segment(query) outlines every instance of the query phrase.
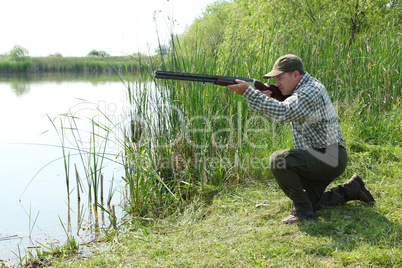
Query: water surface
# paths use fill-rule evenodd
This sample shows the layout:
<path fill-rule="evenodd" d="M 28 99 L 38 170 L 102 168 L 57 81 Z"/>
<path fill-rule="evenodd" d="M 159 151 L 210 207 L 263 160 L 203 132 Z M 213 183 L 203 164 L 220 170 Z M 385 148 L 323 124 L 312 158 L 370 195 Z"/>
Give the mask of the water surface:
<path fill-rule="evenodd" d="M 115 130 L 110 139 L 119 139 L 119 129 L 124 127 L 125 100 L 126 88 L 116 75 L 50 74 L 44 74 L 37 76 L 25 76 L 0 75 L 0 163 L 1 167 L 0 186 L 0 260 L 16 259 L 10 251 L 17 252 L 19 247 L 23 256 L 29 246 L 35 245 L 37 241 L 44 244 L 61 243 L 66 239 L 65 229 L 73 233 L 83 240 L 89 240 L 88 233 L 82 230 L 91 228 L 91 208 L 88 204 L 88 185 L 85 179 L 85 168 L 76 148 L 77 144 L 84 149 L 90 149 L 91 119 Z M 105 184 L 104 197 L 107 198 L 112 179 L 114 178 L 114 187 L 118 187 L 121 177 L 124 173 L 121 165 L 114 162 L 114 158 L 121 150 L 115 142 L 106 143 L 106 152 L 109 159 L 103 162 L 103 171 Z M 69 168 L 70 184 L 70 207 L 68 205 L 65 169 L 61 145 L 64 140 L 66 155 L 70 154 Z M 84 185 L 82 200 L 78 205 L 76 188 L 75 164 Z M 61 125 L 68 127 L 76 124 L 80 131 L 80 137 L 74 136 L 67 130 L 63 138 L 61 134 Z M 105 148 L 101 138 L 96 138 L 98 149 Z M 71 113 L 77 119 L 73 121 L 67 117 L 59 115 Z M 120 196 L 114 195 L 112 203 L 118 204 Z M 105 132 L 98 129 L 96 133 L 104 137 Z M 107 225 L 107 216 L 104 216 L 105 225 Z M 90 161 L 84 157 L 84 162 Z M 110 120 L 106 119 L 105 114 Z"/>

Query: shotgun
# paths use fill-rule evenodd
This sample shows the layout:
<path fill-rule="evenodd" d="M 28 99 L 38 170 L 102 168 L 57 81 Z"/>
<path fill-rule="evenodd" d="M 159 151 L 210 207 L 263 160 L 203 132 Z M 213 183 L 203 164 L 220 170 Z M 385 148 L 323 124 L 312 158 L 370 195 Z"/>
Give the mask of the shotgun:
<path fill-rule="evenodd" d="M 236 84 L 235 80 L 237 79 L 245 81 L 253 87 L 258 90 L 262 91 L 271 90 L 271 97 L 279 101 L 284 101 L 287 97 L 280 92 L 279 88 L 274 85 L 268 85 L 263 83 L 258 80 L 251 78 L 242 78 L 222 76 L 195 74 L 184 73 L 164 71 L 155 71 L 155 78 L 164 79 L 199 82 L 206 83 L 211 83 L 222 86 L 227 86 L 232 84 Z"/>

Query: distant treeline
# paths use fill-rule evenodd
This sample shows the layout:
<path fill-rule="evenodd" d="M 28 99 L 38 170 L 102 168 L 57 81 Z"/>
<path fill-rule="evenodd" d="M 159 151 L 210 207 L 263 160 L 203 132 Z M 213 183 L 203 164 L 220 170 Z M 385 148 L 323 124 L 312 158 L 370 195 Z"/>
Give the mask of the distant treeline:
<path fill-rule="evenodd" d="M 82 57 L 63 57 L 59 56 L 37 57 L 26 57 L 16 60 L 6 55 L 0 55 L 0 73 L 19 73 L 28 72 L 32 73 L 41 72 L 103 72 L 116 70 L 123 71 L 137 71 L 147 65 L 148 57 L 142 56 L 119 56 L 97 57 L 92 56 Z"/>

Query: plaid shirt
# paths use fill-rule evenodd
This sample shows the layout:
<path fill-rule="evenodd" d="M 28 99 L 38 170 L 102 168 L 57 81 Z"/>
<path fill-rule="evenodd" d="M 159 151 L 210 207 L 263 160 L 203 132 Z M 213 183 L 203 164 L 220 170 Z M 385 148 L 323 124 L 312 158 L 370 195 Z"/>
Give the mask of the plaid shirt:
<path fill-rule="evenodd" d="M 333 106 L 326 89 L 318 80 L 305 73 L 293 92 L 285 101 L 281 102 L 269 97 L 250 87 L 244 92 L 243 96 L 247 99 L 249 107 L 257 111 L 259 111 L 278 121 L 290 122 L 293 144 L 296 149 L 300 149 L 315 148 L 315 149 L 324 148 L 332 144 L 338 144 L 346 149 L 346 144 L 340 131 L 340 126 Z"/>

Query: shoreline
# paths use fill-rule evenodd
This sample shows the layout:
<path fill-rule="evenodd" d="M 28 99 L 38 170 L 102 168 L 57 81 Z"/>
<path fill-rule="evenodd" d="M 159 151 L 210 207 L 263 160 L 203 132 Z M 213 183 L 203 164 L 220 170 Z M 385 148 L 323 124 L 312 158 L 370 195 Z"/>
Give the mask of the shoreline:
<path fill-rule="evenodd" d="M 16 60 L 11 58 L 10 56 L 0 55 L 0 74 L 19 73 L 29 73 L 52 72 L 113 72 L 113 70 L 124 71 L 138 71 L 144 68 L 149 62 L 150 57 L 141 55 L 137 56 L 112 56 L 102 57 L 98 56 L 76 57 L 49 56 L 47 57 L 26 57 Z"/>

